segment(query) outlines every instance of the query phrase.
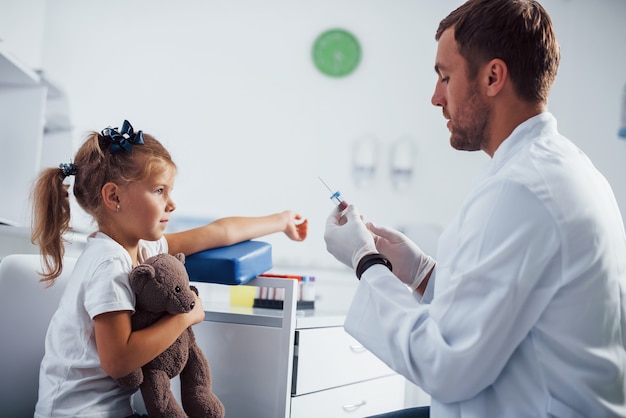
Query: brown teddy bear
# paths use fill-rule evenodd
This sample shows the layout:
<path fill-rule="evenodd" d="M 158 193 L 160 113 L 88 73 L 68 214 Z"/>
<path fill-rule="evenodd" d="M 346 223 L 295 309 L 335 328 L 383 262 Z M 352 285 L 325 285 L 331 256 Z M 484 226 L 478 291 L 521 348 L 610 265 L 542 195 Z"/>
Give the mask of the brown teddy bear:
<path fill-rule="evenodd" d="M 134 372 L 118 380 L 120 386 L 130 389 L 140 388 L 146 409 L 149 417 L 184 418 L 188 416 L 192 418 L 224 417 L 225 411 L 222 403 L 212 392 L 209 364 L 196 342 L 193 331 L 190 326 L 171 346 L 153 360 Z M 175 256 L 168 254 L 160 254 L 150 258 L 132 270 L 129 277 L 131 287 L 136 294 L 136 310 L 132 318 L 132 330 L 139 330 L 151 325 L 164 315 L 189 312 L 195 305 L 193 292 L 198 293 L 197 289 L 189 284 L 189 277 L 184 265 L 184 253 Z M 180 374 L 182 407 L 177 402 L 171 390 L 170 379 Z"/>

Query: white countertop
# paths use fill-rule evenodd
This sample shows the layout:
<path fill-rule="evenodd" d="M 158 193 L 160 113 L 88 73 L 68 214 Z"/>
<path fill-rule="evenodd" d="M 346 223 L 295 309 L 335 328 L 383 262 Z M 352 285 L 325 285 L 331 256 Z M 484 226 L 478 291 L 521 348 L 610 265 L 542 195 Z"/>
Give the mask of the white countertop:
<path fill-rule="evenodd" d="M 292 268 L 288 270 L 275 268 L 270 271 L 277 274 L 292 274 L 314 276 L 316 289 L 315 309 L 296 310 L 296 329 L 336 326 L 343 326 L 345 315 L 351 302 L 358 281 L 352 272 L 346 268 L 330 269 L 306 269 L 306 271 L 296 271 Z M 230 305 L 230 286 L 206 283 L 194 283 L 199 289 L 205 311 L 205 320 L 256 325 L 280 326 L 283 310 L 235 306 Z"/>

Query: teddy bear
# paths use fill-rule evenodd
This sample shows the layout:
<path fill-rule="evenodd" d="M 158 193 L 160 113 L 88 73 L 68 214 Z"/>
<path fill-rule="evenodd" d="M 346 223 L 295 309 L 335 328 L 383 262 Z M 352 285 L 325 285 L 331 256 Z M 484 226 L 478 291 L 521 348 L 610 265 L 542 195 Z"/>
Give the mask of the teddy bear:
<path fill-rule="evenodd" d="M 189 326 L 171 346 L 149 363 L 117 381 L 120 386 L 129 389 L 140 388 L 146 409 L 149 417 L 192 418 L 224 417 L 224 406 L 212 391 L 209 363 L 196 342 L 193 330 Z M 185 257 L 182 253 L 175 256 L 165 253 L 151 257 L 131 271 L 129 278 L 131 287 L 136 295 L 136 309 L 131 319 L 133 331 L 145 328 L 167 314 L 176 314 L 188 312 L 195 306 L 193 291 L 198 294 L 197 288 L 189 285 L 189 277 L 184 265 Z M 182 408 L 171 391 L 170 379 L 180 374 Z"/>

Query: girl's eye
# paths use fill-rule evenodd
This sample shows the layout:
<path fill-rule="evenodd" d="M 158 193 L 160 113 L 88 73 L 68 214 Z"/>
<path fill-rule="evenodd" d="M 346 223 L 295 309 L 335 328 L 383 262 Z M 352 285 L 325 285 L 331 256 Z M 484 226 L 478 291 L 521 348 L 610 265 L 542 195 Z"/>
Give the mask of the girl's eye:
<path fill-rule="evenodd" d="M 156 190 L 155 193 L 159 195 L 163 194 L 164 189 L 162 188 L 160 188 Z"/>
<path fill-rule="evenodd" d="M 442 77 L 441 80 L 442 83 L 447 83 L 449 81 L 449 77 Z"/>

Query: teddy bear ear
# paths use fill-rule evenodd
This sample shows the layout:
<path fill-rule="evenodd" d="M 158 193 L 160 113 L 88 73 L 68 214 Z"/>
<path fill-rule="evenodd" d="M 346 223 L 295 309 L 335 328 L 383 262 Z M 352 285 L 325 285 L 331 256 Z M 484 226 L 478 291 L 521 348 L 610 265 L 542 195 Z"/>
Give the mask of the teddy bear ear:
<path fill-rule="evenodd" d="M 185 264 L 185 257 L 184 253 L 179 253 L 174 256 L 182 263 Z"/>
<path fill-rule="evenodd" d="M 155 276 L 156 272 L 153 266 L 146 264 L 140 264 L 131 271 L 130 276 L 130 280 L 131 288 L 137 293 L 141 293 L 145 284 L 152 280 Z"/>

